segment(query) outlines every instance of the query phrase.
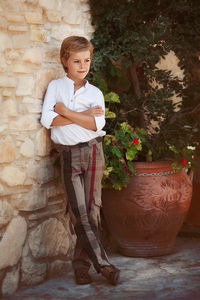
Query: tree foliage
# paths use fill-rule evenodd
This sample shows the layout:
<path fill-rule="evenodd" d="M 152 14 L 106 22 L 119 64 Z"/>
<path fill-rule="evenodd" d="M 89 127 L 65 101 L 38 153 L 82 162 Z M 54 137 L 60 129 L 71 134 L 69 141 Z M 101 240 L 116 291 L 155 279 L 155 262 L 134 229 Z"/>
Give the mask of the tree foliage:
<path fill-rule="evenodd" d="M 149 133 L 148 138 L 154 160 L 172 156 L 169 144 L 179 150 L 184 149 L 188 146 L 195 146 L 199 156 L 200 126 L 200 62 L 199 58 L 200 52 L 200 0 L 156 0 L 152 1 L 144 0 L 90 0 L 92 15 L 92 20 L 95 30 L 92 42 L 95 48 L 92 68 L 93 78 L 104 93 L 115 92 L 120 96 L 120 103 L 113 102 L 112 109 L 118 117 L 107 122 L 107 132 L 112 134 L 118 123 L 127 120 L 134 128 L 141 127 L 147 129 Z M 174 76 L 170 70 L 162 70 L 157 67 L 158 61 L 170 51 L 173 51 L 179 60 L 178 64 L 184 74 L 183 79 Z M 177 95 L 182 100 L 177 103 L 172 101 L 172 95 Z M 142 151 L 139 159 L 145 159 Z"/>

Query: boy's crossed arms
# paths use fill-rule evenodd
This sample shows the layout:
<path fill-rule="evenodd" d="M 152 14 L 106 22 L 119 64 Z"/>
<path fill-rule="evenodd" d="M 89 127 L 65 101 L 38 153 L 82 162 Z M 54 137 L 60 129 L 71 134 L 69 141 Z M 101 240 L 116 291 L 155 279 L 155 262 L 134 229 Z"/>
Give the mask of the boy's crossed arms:
<path fill-rule="evenodd" d="M 97 130 L 96 124 L 94 116 L 99 117 L 103 115 L 104 115 L 104 111 L 101 106 L 98 105 L 88 109 L 82 112 L 78 112 L 71 110 L 65 106 L 65 104 L 61 102 L 60 102 L 55 105 L 54 110 L 55 112 L 59 114 L 59 116 L 55 117 L 52 122 L 51 126 L 60 126 L 75 123 L 85 128 L 92 130 Z"/>

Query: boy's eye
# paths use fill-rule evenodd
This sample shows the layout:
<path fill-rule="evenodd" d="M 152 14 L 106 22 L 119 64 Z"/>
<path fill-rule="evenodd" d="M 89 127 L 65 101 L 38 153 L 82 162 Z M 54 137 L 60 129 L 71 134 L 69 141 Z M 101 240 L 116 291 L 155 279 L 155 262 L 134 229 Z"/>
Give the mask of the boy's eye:
<path fill-rule="evenodd" d="M 83 62 L 88 63 L 90 62 L 90 59 L 87 59 Z M 78 60 L 74 60 L 74 63 L 80 63 L 80 61 Z"/>

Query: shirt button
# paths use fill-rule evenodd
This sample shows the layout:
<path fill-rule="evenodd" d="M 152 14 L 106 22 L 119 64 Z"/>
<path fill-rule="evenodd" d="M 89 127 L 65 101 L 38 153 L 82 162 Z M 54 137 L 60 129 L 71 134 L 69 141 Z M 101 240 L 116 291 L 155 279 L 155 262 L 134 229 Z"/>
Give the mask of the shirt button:
<path fill-rule="evenodd" d="M 70 102 L 73 102 L 73 99 L 71 99 Z"/>

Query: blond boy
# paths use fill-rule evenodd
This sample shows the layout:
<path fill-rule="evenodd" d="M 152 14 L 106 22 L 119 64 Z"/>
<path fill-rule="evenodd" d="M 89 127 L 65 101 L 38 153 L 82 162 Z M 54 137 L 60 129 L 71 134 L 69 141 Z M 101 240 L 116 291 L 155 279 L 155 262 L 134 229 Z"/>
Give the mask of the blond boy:
<path fill-rule="evenodd" d="M 61 157 L 62 175 L 68 201 L 70 215 L 75 231 L 77 238 L 72 264 L 77 284 L 89 284 L 92 280 L 88 272 L 92 262 L 96 271 L 106 277 L 111 284 L 115 285 L 118 283 L 120 271 L 110 263 L 98 236 L 98 228 L 100 220 L 101 192 L 101 180 L 103 175 L 104 163 L 104 157 L 101 140 L 106 133 L 102 130 L 105 124 L 105 118 L 104 114 L 105 108 L 103 94 L 98 88 L 90 84 L 85 78 L 89 71 L 93 52 L 93 46 L 85 37 L 72 36 L 65 39 L 62 43 L 60 51 L 61 62 L 66 73 L 65 77 L 50 82 L 45 96 L 42 113 L 41 123 L 47 128 L 51 128 L 51 138 L 56 145 Z"/>

